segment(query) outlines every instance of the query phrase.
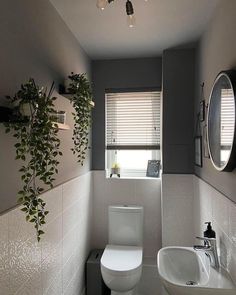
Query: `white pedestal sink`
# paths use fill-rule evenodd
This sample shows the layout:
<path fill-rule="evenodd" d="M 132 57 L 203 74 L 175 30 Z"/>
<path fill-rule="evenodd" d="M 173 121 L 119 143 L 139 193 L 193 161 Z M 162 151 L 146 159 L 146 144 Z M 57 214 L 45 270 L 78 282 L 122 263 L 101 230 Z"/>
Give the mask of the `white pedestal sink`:
<path fill-rule="evenodd" d="M 210 266 L 210 260 L 205 254 L 205 252 L 196 251 L 190 247 L 165 247 L 158 252 L 157 263 L 159 275 L 163 284 L 170 295 L 236 295 L 236 287 L 227 272 L 222 268 L 217 270 Z"/>

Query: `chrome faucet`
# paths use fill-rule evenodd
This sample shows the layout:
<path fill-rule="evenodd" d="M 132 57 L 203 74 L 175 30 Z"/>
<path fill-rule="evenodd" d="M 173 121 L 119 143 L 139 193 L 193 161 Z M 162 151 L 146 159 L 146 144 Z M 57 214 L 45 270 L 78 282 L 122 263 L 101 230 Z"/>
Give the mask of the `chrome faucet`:
<path fill-rule="evenodd" d="M 210 265 L 216 269 L 219 269 L 219 262 L 217 250 L 216 239 L 214 238 L 201 237 L 197 237 L 195 238 L 204 241 L 204 245 L 197 245 L 193 246 L 194 250 L 199 251 L 204 251 L 210 260 Z"/>

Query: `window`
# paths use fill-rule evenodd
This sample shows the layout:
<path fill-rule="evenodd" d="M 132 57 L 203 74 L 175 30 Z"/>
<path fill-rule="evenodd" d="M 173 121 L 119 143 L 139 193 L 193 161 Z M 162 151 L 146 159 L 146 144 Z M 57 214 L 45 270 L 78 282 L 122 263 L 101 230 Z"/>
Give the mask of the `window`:
<path fill-rule="evenodd" d="M 156 91 L 154 92 L 137 92 L 115 93 L 106 93 L 106 166 L 108 173 L 112 167 L 116 164 L 121 168 L 121 176 L 126 177 L 132 176 L 141 177 L 146 176 L 146 173 L 148 160 L 160 160 L 160 117 L 161 93 Z"/>
<path fill-rule="evenodd" d="M 232 89 L 221 89 L 221 99 L 220 110 L 221 116 L 220 127 L 220 146 L 221 146 L 220 150 L 221 154 L 220 156 L 222 165 L 228 160 L 232 145 L 233 139 L 234 130 L 235 116 L 234 111 L 235 113 L 234 98 L 234 94 Z"/>

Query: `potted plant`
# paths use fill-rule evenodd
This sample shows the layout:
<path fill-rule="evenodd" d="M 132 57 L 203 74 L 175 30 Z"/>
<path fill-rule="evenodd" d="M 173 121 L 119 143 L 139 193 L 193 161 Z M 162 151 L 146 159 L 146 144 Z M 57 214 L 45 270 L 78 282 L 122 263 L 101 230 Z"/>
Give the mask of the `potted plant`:
<path fill-rule="evenodd" d="M 94 106 L 92 99 L 92 92 L 89 80 L 87 79 L 86 74 L 75 74 L 72 72 L 68 77 L 70 81 L 68 89 L 69 93 L 71 94 L 70 97 L 71 102 L 74 108 L 74 112 L 72 113 L 74 120 L 74 124 L 73 135 L 72 139 L 74 144 L 72 151 L 77 157 L 78 162 L 83 166 L 87 150 L 90 148 L 89 143 L 89 133 L 92 121 L 91 115 L 91 111 Z"/>
<path fill-rule="evenodd" d="M 20 170 L 23 185 L 21 189 L 18 193 L 18 201 L 22 206 L 21 210 L 26 213 L 26 220 L 33 223 L 35 227 L 38 241 L 43 233 L 42 227 L 45 223 L 45 218 L 48 213 L 46 209 L 46 204 L 40 195 L 47 187 L 52 188 L 55 176 L 58 172 L 57 166 L 59 165 L 58 156 L 62 155 L 60 149 L 60 141 L 58 137 L 58 129 L 53 121 L 51 114 L 55 113 L 54 104 L 55 99 L 52 95 L 54 85 L 53 83 L 49 91 L 36 85 L 34 79 L 30 79 L 27 83 L 21 85 L 21 89 L 12 97 L 8 96 L 7 98 L 11 104 L 15 104 L 18 110 L 17 114 L 12 122 L 5 123 L 6 129 L 6 133 L 12 132 L 17 141 L 15 145 L 16 151 L 16 159 L 24 162 Z M 27 110 L 25 113 L 25 107 Z"/>
<path fill-rule="evenodd" d="M 114 175 L 118 175 L 116 176 L 120 177 L 120 167 L 118 163 L 114 163 L 112 166 L 110 174 L 110 178 L 111 177 Z"/>

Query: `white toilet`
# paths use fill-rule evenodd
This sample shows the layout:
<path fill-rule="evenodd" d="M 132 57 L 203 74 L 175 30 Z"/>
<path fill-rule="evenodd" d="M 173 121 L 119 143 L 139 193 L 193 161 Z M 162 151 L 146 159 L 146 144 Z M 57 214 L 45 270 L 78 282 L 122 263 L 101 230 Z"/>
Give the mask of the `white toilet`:
<path fill-rule="evenodd" d="M 135 294 L 135 288 L 141 278 L 142 270 L 142 262 L 143 250 L 142 246 L 143 234 L 143 208 L 136 206 L 109 206 L 109 234 L 108 232 L 109 243 L 105 249 L 101 259 L 101 271 L 104 282 L 111 290 L 111 295 L 131 295 Z"/>

